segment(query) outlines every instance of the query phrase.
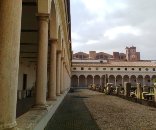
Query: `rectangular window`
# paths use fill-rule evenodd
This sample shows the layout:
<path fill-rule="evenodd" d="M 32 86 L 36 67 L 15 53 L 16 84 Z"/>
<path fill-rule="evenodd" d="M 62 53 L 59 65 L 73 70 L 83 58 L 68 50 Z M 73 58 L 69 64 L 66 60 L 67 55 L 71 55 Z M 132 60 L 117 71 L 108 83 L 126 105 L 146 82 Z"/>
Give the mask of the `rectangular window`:
<path fill-rule="evenodd" d="M 113 68 L 110 68 L 110 70 L 113 70 Z"/>
<path fill-rule="evenodd" d="M 27 74 L 23 74 L 23 90 L 26 90 L 27 88 Z"/>
<path fill-rule="evenodd" d="M 84 70 L 84 67 L 81 67 L 81 70 Z"/>
<path fill-rule="evenodd" d="M 127 71 L 127 68 L 124 69 Z"/>
<path fill-rule="evenodd" d="M 117 70 L 120 70 L 120 68 L 117 68 Z"/>
<path fill-rule="evenodd" d="M 139 71 L 141 71 L 141 68 L 139 68 Z"/>

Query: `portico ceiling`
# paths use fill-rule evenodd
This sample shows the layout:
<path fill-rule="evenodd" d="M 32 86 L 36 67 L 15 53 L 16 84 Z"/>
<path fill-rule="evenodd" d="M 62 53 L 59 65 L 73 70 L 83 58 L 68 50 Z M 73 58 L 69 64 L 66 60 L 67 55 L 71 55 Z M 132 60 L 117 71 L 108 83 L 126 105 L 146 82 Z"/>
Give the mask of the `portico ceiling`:
<path fill-rule="evenodd" d="M 37 57 L 38 49 L 38 29 L 37 25 L 38 27 L 37 19 L 36 14 L 37 16 L 37 5 L 36 0 L 23 0 L 22 7 L 22 16 L 21 31 L 21 35 L 20 52 L 20 58 L 25 58 L 29 60 L 30 61 L 36 61 Z"/>

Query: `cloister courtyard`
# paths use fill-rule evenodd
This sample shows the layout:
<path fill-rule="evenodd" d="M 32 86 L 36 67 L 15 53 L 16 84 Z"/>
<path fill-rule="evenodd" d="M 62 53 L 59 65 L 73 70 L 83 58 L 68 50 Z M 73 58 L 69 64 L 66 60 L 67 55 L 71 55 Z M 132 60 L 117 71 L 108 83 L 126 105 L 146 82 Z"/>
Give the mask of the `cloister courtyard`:
<path fill-rule="evenodd" d="M 154 130 L 156 125 L 156 109 L 152 107 L 146 106 L 136 103 L 114 96 L 106 95 L 103 93 L 98 92 L 87 89 L 76 89 L 72 92 L 69 92 L 60 106 L 54 115 L 51 119 L 46 128 L 46 130 L 52 130 L 50 129 L 59 130 L 111 130 Z"/>

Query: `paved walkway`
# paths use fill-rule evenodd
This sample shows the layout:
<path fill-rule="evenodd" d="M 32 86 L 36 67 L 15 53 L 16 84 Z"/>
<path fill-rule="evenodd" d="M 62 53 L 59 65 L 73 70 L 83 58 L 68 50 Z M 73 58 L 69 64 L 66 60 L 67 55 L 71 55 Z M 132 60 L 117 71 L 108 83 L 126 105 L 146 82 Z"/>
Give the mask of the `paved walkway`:
<path fill-rule="evenodd" d="M 81 89 L 73 93 L 69 93 L 63 102 L 60 107 L 50 121 L 46 129 L 44 130 L 100 130 L 152 130 L 156 130 L 156 108 L 154 108 L 146 106 L 123 99 L 119 98 L 120 97 L 105 95 L 105 94 L 85 89 Z"/>
<path fill-rule="evenodd" d="M 90 113 L 84 103 L 83 99 L 87 98 L 88 97 L 78 95 L 80 91 L 80 94 L 82 90 L 77 90 L 76 92 L 72 93 L 68 93 L 68 94 L 50 121 L 45 129 L 46 130 L 99 130 L 99 129 L 96 123 L 92 117 Z"/>

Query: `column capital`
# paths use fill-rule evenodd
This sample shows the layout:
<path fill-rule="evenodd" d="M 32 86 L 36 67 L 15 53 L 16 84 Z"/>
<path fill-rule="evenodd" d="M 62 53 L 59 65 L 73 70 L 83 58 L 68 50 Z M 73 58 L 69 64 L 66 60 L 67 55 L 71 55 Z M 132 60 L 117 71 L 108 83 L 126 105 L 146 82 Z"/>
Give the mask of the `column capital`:
<path fill-rule="evenodd" d="M 50 40 L 49 38 L 50 44 L 54 44 L 58 42 L 58 39 L 56 38 L 51 38 Z"/>
<path fill-rule="evenodd" d="M 48 22 L 49 20 L 50 14 L 46 13 L 39 13 L 36 15 L 39 20 L 46 21 Z"/>
<path fill-rule="evenodd" d="M 57 50 L 57 53 L 60 54 L 61 54 L 62 51 L 61 50 Z M 61 56 L 61 58 L 62 58 L 62 57 Z"/>

